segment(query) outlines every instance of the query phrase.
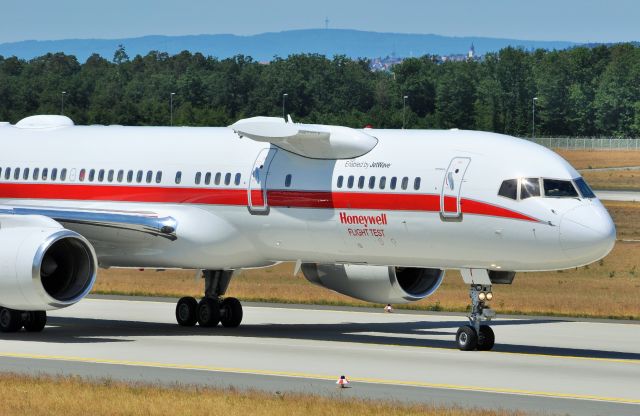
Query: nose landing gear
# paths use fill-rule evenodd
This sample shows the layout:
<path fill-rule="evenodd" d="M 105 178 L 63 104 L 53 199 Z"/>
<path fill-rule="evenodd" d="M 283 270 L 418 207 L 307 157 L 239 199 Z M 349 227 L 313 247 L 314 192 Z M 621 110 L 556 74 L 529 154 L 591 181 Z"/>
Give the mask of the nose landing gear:
<path fill-rule="evenodd" d="M 470 324 L 459 328 L 456 335 L 456 343 L 459 349 L 465 351 L 476 350 L 490 350 L 494 347 L 495 335 L 491 327 L 482 322 L 488 322 L 495 316 L 495 312 L 487 306 L 486 302 L 492 299 L 491 285 L 471 284 L 469 294 L 472 301 L 472 308 L 469 318 Z"/>
<path fill-rule="evenodd" d="M 198 302 L 194 297 L 183 297 L 177 302 L 175 314 L 178 324 L 182 326 L 195 326 L 197 322 L 201 327 L 215 327 L 220 323 L 225 327 L 231 328 L 240 326 L 243 316 L 242 305 L 238 299 L 232 297 L 226 298 L 221 298 L 226 292 L 231 278 L 233 274 L 233 270 L 205 270 L 203 273 L 205 280 L 205 296 Z"/>

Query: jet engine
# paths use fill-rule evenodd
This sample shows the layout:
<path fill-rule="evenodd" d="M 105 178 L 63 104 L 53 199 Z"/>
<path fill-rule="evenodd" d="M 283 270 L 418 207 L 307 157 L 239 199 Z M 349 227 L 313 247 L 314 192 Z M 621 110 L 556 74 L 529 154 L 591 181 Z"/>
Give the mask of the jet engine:
<path fill-rule="evenodd" d="M 92 246 L 86 239 L 77 233 L 63 228 L 56 222 L 46 217 L 32 216 L 23 216 L 7 221 L 0 221 L 0 306 L 18 310 L 50 310 L 69 306 L 77 302 L 89 293 L 95 281 L 97 268 L 96 256 Z"/>
<path fill-rule="evenodd" d="M 348 296 L 369 302 L 384 303 L 406 303 L 420 300 L 434 293 L 442 282 L 444 275 L 444 270 L 438 269 L 403 267 L 342 264 L 326 264 L 304 263 L 301 268 L 306 279 L 310 282 Z"/>

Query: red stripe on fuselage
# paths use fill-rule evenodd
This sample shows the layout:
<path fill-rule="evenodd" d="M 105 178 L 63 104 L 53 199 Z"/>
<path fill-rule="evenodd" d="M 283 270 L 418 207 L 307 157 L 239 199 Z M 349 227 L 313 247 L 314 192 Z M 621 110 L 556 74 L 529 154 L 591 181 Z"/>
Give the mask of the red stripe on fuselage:
<path fill-rule="evenodd" d="M 181 187 L 99 185 L 33 184 L 25 183 L 0 183 L 0 199 L 38 199 L 104 201 L 158 203 L 184 203 L 214 205 L 247 206 L 248 202 L 247 189 L 222 189 Z M 440 212 L 440 196 L 431 194 L 340 192 L 282 190 L 268 190 L 267 195 L 268 205 L 274 207 L 377 210 L 404 211 Z M 461 199 L 461 211 L 466 214 L 483 215 L 537 222 L 535 218 L 501 207 L 475 200 Z M 445 206 L 449 212 L 456 212 L 456 199 L 452 197 L 445 197 Z M 262 191 L 252 190 L 252 198 L 254 205 L 263 205 Z"/>

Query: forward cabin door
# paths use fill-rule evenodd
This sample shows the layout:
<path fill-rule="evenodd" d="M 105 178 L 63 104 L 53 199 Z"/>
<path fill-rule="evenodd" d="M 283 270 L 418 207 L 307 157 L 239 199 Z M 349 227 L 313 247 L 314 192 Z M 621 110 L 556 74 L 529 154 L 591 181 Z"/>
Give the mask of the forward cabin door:
<path fill-rule="evenodd" d="M 265 148 L 260 151 L 253 165 L 249 179 L 248 194 L 248 209 L 251 214 L 266 215 L 269 211 L 267 196 L 267 185 L 270 165 L 278 149 L 270 148 Z"/>
<path fill-rule="evenodd" d="M 444 177 L 440 200 L 440 211 L 442 220 L 451 219 L 462 219 L 461 202 L 461 191 L 466 171 L 472 159 L 465 157 L 454 157 L 451 161 Z"/>

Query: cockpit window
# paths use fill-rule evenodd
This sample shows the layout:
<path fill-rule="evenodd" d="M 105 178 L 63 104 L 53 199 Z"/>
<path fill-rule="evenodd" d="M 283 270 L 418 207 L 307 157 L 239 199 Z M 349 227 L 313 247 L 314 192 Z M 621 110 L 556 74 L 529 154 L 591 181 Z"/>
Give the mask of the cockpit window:
<path fill-rule="evenodd" d="M 564 180 L 548 179 L 544 179 L 544 192 L 546 197 L 578 197 L 578 194 L 576 190 L 571 181 Z"/>
<path fill-rule="evenodd" d="M 582 177 L 581 177 L 574 180 L 575 184 L 583 198 L 596 198 L 596 196 L 592 190 L 586 182 Z"/>
<path fill-rule="evenodd" d="M 517 199 L 517 195 L 518 179 L 510 179 L 502 182 L 502 183 L 498 192 L 498 195 L 515 200 Z"/>
<path fill-rule="evenodd" d="M 520 199 L 524 200 L 531 197 L 540 197 L 540 184 L 538 178 L 523 178 L 521 181 Z"/>

